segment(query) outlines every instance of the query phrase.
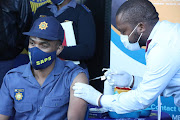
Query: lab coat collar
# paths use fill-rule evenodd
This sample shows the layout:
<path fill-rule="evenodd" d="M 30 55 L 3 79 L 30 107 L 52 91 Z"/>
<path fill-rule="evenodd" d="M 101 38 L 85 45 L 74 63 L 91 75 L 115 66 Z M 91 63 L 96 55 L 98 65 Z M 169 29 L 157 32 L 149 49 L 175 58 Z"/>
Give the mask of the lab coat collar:
<path fill-rule="evenodd" d="M 160 24 L 162 22 L 158 21 L 152 30 L 149 37 L 148 38 L 147 42 L 146 42 L 146 49 L 145 52 L 147 52 L 149 48 L 150 49 L 151 48 L 151 45 L 150 44 L 153 43 L 154 41 L 153 41 L 153 38 L 155 36 L 155 34 L 156 33 L 160 25 Z M 153 41 L 153 42 L 152 41 Z"/>
<path fill-rule="evenodd" d="M 159 21 L 158 21 L 151 32 L 149 38 L 148 36 L 148 40 L 152 39 L 154 36 L 161 22 Z"/>

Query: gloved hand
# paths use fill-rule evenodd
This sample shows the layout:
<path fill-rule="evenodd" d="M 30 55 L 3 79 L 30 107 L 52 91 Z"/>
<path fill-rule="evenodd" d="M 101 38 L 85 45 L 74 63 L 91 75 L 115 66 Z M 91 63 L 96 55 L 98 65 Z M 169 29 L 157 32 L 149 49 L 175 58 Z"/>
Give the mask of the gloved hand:
<path fill-rule="evenodd" d="M 105 80 L 104 82 L 104 86 L 103 95 L 101 98 L 102 99 L 103 96 L 106 95 L 113 95 L 114 93 L 114 86 L 111 86 L 108 81 L 109 80 Z M 102 109 L 106 112 L 108 112 L 108 109 L 102 106 Z M 101 101 L 102 101 L 103 100 L 101 100 Z"/>
<path fill-rule="evenodd" d="M 104 89 L 103 94 L 106 95 L 113 95 L 114 93 L 114 86 L 110 85 L 110 84 L 107 79 L 106 81 L 105 79 L 104 84 Z"/>
<path fill-rule="evenodd" d="M 98 101 L 99 103 L 99 98 L 101 97 L 102 93 L 101 93 L 91 86 L 83 83 L 75 83 L 74 87 L 73 85 L 74 95 L 76 97 L 78 97 L 83 99 L 89 103 L 93 105 L 99 106 Z"/>
<path fill-rule="evenodd" d="M 112 85 L 119 87 L 130 87 L 132 85 L 133 81 L 133 76 L 128 73 L 124 71 L 120 71 L 116 72 L 118 71 L 109 70 L 103 75 L 105 75 L 107 79 L 111 86 Z"/>

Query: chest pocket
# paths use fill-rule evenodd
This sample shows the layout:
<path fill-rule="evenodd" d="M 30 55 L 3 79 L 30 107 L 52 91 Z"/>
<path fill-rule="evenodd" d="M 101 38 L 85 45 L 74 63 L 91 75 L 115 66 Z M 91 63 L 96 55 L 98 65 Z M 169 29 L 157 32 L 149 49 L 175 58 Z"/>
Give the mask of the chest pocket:
<path fill-rule="evenodd" d="M 44 106 L 49 107 L 53 107 L 51 108 L 55 107 L 53 108 L 60 107 L 61 107 L 69 103 L 69 96 L 59 96 L 57 97 L 46 97 L 44 102 Z"/>
<path fill-rule="evenodd" d="M 27 120 L 30 115 L 30 111 L 32 111 L 32 104 L 30 103 L 15 103 L 15 106 L 14 107 L 16 111 L 14 119 L 14 120 L 18 119 L 16 120 Z"/>

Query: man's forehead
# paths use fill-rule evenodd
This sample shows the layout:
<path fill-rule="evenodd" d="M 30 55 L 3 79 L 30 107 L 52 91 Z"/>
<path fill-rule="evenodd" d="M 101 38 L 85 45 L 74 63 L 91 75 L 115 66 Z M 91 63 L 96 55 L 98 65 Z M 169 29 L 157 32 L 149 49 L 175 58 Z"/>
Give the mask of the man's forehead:
<path fill-rule="evenodd" d="M 37 37 L 30 36 L 30 39 L 34 41 L 38 41 L 47 42 L 52 42 L 49 40 Z"/>
<path fill-rule="evenodd" d="M 125 22 L 124 18 L 124 14 L 123 13 L 119 13 L 116 17 L 116 22 L 118 22 L 118 24 L 123 24 Z"/>
<path fill-rule="evenodd" d="M 117 19 L 116 23 L 118 28 L 119 29 L 123 29 L 127 27 L 129 27 L 129 23 L 125 22 L 122 22 Z"/>
<path fill-rule="evenodd" d="M 131 28 L 132 26 L 128 21 L 126 17 L 124 17 L 125 14 L 124 13 L 120 13 L 120 14 L 116 16 L 116 23 L 118 27 L 123 28 L 128 28 L 126 27 Z"/>

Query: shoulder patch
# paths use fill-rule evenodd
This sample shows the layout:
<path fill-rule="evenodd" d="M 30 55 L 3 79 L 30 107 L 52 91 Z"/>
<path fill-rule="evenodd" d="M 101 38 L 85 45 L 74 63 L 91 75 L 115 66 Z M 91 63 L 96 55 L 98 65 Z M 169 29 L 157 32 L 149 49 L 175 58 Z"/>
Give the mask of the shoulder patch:
<path fill-rule="evenodd" d="M 14 92 L 14 99 L 17 101 L 22 101 L 24 98 L 24 88 L 20 89 L 15 89 Z"/>
<path fill-rule="evenodd" d="M 46 15 L 41 15 L 38 17 L 46 17 Z"/>
<path fill-rule="evenodd" d="M 81 5 L 87 12 L 91 12 L 91 11 L 86 5 L 82 4 Z"/>
<path fill-rule="evenodd" d="M 32 11 L 34 14 L 39 7 L 50 5 L 48 4 L 52 1 L 48 0 L 44 1 L 46 0 L 30 0 L 31 7 L 32 9 Z"/>

